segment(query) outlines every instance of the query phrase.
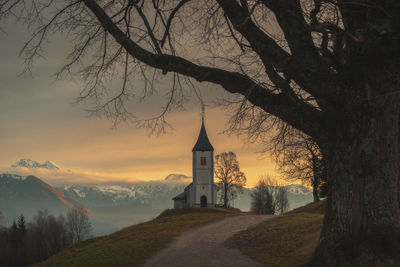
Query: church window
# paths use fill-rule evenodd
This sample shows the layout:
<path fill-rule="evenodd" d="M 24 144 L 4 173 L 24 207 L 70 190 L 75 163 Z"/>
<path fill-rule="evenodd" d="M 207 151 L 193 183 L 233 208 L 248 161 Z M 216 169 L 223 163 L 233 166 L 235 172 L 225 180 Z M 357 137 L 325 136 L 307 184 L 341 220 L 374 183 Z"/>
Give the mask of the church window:
<path fill-rule="evenodd" d="M 206 165 L 206 157 L 201 157 L 200 160 L 200 164 L 202 165 Z"/>

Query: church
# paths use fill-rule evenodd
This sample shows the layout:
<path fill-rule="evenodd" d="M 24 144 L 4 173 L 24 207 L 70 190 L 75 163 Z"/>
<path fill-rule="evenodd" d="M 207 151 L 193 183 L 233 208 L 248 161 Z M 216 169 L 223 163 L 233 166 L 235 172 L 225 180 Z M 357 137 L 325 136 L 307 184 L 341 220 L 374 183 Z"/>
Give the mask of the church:
<path fill-rule="evenodd" d="M 179 208 L 202 207 L 213 207 L 215 203 L 216 193 L 216 187 L 214 184 L 214 166 L 213 153 L 214 149 L 209 140 L 206 131 L 204 124 L 204 116 L 203 114 L 201 129 L 197 141 L 192 150 L 192 173 L 193 181 L 186 187 L 182 193 L 173 198 L 174 202 L 174 208 L 179 209 Z"/>

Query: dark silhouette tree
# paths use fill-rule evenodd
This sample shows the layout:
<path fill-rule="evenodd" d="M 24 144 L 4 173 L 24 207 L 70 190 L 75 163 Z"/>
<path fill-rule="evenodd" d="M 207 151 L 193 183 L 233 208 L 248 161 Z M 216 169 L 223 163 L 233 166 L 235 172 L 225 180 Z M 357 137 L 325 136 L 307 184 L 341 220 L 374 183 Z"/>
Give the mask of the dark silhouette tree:
<path fill-rule="evenodd" d="M 25 237 L 26 236 L 27 228 L 26 230 L 26 225 L 25 218 L 23 214 L 22 213 L 19 217 L 18 215 L 17 223 L 17 227 L 20 234 L 20 235 Z"/>
<path fill-rule="evenodd" d="M 26 223 L 24 216 L 21 214 L 13 224 L 9 227 L 0 228 L 0 266 L 25 266 L 35 264 L 48 258 L 64 249 L 72 244 L 69 238 L 65 217 L 60 214 L 57 218 L 46 211 L 39 211 L 30 223 Z"/>
<path fill-rule="evenodd" d="M 251 193 L 251 211 L 260 214 L 274 214 L 276 209 L 272 191 L 267 185 L 264 179 L 260 178 L 257 184 Z"/>
<path fill-rule="evenodd" d="M 158 132 L 163 130 L 164 115 L 175 106 L 179 107 L 185 96 L 182 76 L 190 77 L 189 84 L 193 81 L 214 83 L 235 96 L 227 101 L 237 108 L 233 115 L 233 127 L 244 129 L 264 128 L 280 120 L 310 136 L 317 143 L 326 162 L 328 185 L 328 206 L 320 239 L 312 260 L 312 266 L 389 265 L 400 256 L 399 171 L 399 113 L 400 15 L 400 2 L 396 0 L 245 0 L 231 1 L 225 0 L 117 1 L 70 0 L 61 2 L 48 0 L 5 0 L 0 2 L 0 20 L 13 16 L 35 30 L 23 50 L 28 71 L 34 59 L 41 54 L 44 45 L 52 33 L 69 33 L 72 51 L 68 56 L 69 62 L 59 71 L 59 77 L 76 73 L 88 83 L 80 99 L 94 98 L 99 105 L 93 111 L 107 115 L 114 114 L 117 121 L 129 113 L 123 101 L 134 95 L 147 96 L 153 91 L 136 92 L 130 82 L 135 73 L 141 73 L 145 85 L 155 80 L 146 66 L 156 69 L 155 74 L 164 74 L 171 78 L 172 85 L 164 112 L 154 120 L 145 121 L 142 125 L 152 127 Z M 107 91 L 107 77 L 121 77 L 120 92 Z M 106 100 L 98 97 L 114 95 Z"/>
<path fill-rule="evenodd" d="M 277 211 L 280 213 L 278 214 L 282 214 L 287 211 L 288 211 L 290 207 L 288 197 L 288 192 L 287 187 L 286 187 L 282 185 L 278 187 L 276 191 L 277 191 L 275 195 L 277 206 Z"/>
<path fill-rule="evenodd" d="M 43 211 L 39 210 L 33 219 L 32 223 L 28 224 L 28 240 L 27 245 L 29 264 L 33 264 L 42 261 L 59 252 L 72 244 L 72 242 L 67 224 L 66 219 L 62 214 L 56 217 L 45 210 Z"/>
<path fill-rule="evenodd" d="M 19 265 L 22 266 L 26 266 L 27 260 L 27 230 L 26 225 L 25 218 L 23 214 L 20 214 L 20 215 L 17 220 L 17 226 L 19 239 L 17 251 L 18 251 L 18 255 L 17 259 L 19 260 Z"/>
<path fill-rule="evenodd" d="M 261 214 L 281 214 L 290 209 L 289 205 L 287 188 L 269 175 L 266 175 L 259 178 L 257 184 L 251 193 L 251 211 Z"/>
<path fill-rule="evenodd" d="M 221 200 L 223 207 L 229 206 L 229 202 L 234 200 L 238 194 L 243 192 L 243 187 L 246 183 L 246 177 L 244 173 L 240 171 L 240 166 L 235 153 L 231 152 L 224 152 L 215 156 L 215 160 L 214 169 L 215 173 L 216 183 L 220 192 Z"/>

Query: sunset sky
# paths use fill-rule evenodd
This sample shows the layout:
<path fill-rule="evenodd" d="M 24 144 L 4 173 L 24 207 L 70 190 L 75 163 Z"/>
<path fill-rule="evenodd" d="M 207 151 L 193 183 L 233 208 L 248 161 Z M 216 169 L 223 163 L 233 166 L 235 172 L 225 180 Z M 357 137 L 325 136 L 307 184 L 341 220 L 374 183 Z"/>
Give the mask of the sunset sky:
<path fill-rule="evenodd" d="M 85 109 L 91 108 L 90 103 L 73 104 L 83 85 L 78 81 L 56 81 L 52 76 L 62 65 L 68 46 L 61 37 L 47 47 L 46 58 L 37 62 L 33 69 L 33 76 L 18 76 L 23 69 L 23 60 L 17 56 L 28 36 L 22 27 L 8 25 L 4 28 L 6 33 L 0 32 L 0 145 L 2 152 L 0 156 L 0 167 L 2 172 L 16 172 L 9 166 L 21 158 L 30 158 L 39 162 L 50 160 L 61 166 L 64 171 L 57 173 L 35 173 L 51 184 L 71 183 L 89 183 L 103 181 L 135 181 L 160 180 L 172 172 L 191 176 L 191 150 L 197 138 L 201 123 L 200 104 L 193 98 L 187 102 L 183 112 L 176 111 L 169 114 L 167 119 L 174 131 L 158 137 L 148 137 L 148 130 L 137 128 L 134 124 L 124 123 L 113 129 L 111 121 L 104 118 L 89 117 Z M 263 149 L 256 144 L 250 144 L 244 141 L 244 137 L 230 136 L 221 133 L 227 126 L 227 118 L 221 108 L 209 107 L 206 111 L 206 127 L 209 138 L 215 149 L 215 154 L 227 151 L 234 151 L 248 180 L 247 186 L 253 186 L 260 175 L 276 172 L 274 161 L 255 152 Z M 152 117 L 160 112 L 164 102 L 162 95 L 166 93 L 161 91 L 158 98 L 151 99 L 142 105 L 135 105 L 134 101 L 129 104 L 145 118 Z M 214 97 L 224 96 L 223 90 L 215 86 L 209 85 L 202 91 L 206 99 L 212 101 Z"/>

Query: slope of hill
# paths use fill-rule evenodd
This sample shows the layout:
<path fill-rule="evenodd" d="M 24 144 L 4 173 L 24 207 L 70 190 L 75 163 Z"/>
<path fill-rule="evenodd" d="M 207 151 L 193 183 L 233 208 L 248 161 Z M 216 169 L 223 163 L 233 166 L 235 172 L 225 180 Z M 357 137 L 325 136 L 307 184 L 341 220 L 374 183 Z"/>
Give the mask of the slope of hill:
<path fill-rule="evenodd" d="M 322 226 L 322 223 L 326 206 L 326 200 L 317 203 L 313 203 L 289 212 L 285 216 L 266 222 L 237 234 L 229 242 L 230 245 L 241 250 L 245 254 L 250 257 L 267 266 L 285 267 L 306 266 L 310 259 L 317 245 Z"/>
<path fill-rule="evenodd" d="M 152 221 L 128 227 L 110 235 L 91 239 L 77 244 L 63 251 L 37 266 L 139 266 L 158 251 L 165 247 L 173 237 L 197 225 L 229 216 L 235 216 L 231 214 L 223 213 L 208 209 L 189 209 L 190 213 L 167 212 Z M 319 235 L 321 230 L 325 201 L 315 204 L 310 204 L 280 217 L 236 234 L 227 244 L 239 249 L 248 256 L 268 266 L 304 266 L 310 259 L 313 251 L 317 244 Z"/>
<path fill-rule="evenodd" d="M 35 266 L 64 266 L 68 267 L 77 266 L 139 266 L 147 259 L 163 248 L 176 236 L 192 227 L 229 216 L 233 216 L 233 214 L 207 209 L 192 209 L 183 214 L 169 216 L 166 214 L 148 222 L 128 227 L 110 235 L 91 239 L 81 242 L 41 263 Z"/>

